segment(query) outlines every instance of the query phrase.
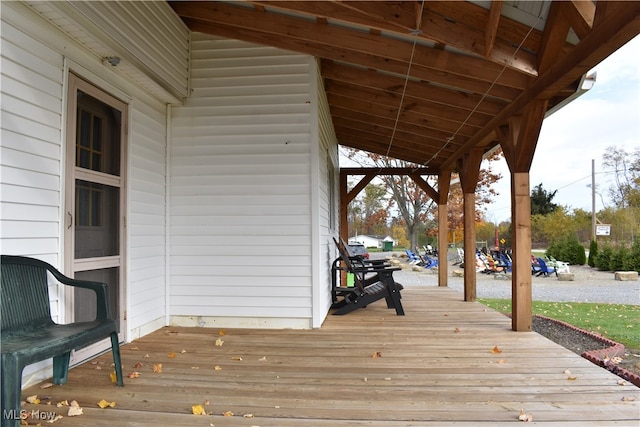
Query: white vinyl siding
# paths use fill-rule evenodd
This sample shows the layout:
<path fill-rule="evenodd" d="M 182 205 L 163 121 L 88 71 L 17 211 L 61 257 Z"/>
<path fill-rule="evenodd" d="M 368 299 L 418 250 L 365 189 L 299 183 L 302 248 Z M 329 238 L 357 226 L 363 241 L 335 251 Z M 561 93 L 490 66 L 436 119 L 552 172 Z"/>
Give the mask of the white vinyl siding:
<path fill-rule="evenodd" d="M 311 319 L 311 208 L 310 181 L 311 153 L 310 112 L 315 93 L 311 93 L 315 63 L 311 57 L 241 42 L 192 34 L 192 95 L 183 107 L 173 109 L 171 160 L 171 267 L 170 315 L 248 318 Z"/>
<path fill-rule="evenodd" d="M 16 2 L 2 2 L 1 89 L 2 121 L 0 147 L 0 248 L 2 253 L 32 256 L 42 259 L 61 269 L 64 264 L 62 230 L 68 219 L 62 207 L 64 179 L 63 172 L 65 105 L 65 72 L 70 69 L 89 81 L 129 103 L 128 213 L 126 228 L 128 246 L 126 296 L 127 323 L 124 337 L 131 339 L 164 325 L 166 312 L 165 258 L 166 254 L 166 151 L 167 105 L 121 76 L 118 71 L 104 65 L 89 51 L 23 4 Z M 52 309 L 55 320 L 63 321 L 64 306 L 57 288 L 51 287 Z"/>
<path fill-rule="evenodd" d="M 128 271 L 128 279 L 129 287 L 127 309 L 128 326 L 131 333 L 130 340 L 145 334 L 138 329 L 148 324 L 160 322 L 160 327 L 165 324 L 166 304 L 165 260 L 166 256 L 166 225 L 165 221 L 166 207 L 166 106 L 149 98 L 146 102 L 133 101 L 130 124 L 131 132 L 131 143 L 129 153 L 130 169 L 129 173 L 128 198 L 129 217 L 127 224 L 129 266 Z"/>
<path fill-rule="evenodd" d="M 5 19 L 3 12 L 1 48 L 1 87 L 0 104 L 1 108 L 0 153 L 0 251 L 4 254 L 26 255 L 36 257 L 59 267 L 61 262 L 60 252 L 61 205 L 61 164 L 62 78 L 63 56 L 52 51 L 36 40 L 27 36 Z M 62 312 L 57 287 L 52 285 L 50 297 L 52 312 L 56 321 L 64 320 L 58 316 Z"/>
<path fill-rule="evenodd" d="M 314 327 L 320 327 L 331 304 L 331 283 L 330 266 L 336 255 L 336 249 L 332 237 L 337 235 L 338 217 L 338 160 L 337 143 L 325 91 L 319 69 L 317 75 L 318 133 L 319 143 L 318 161 L 319 167 L 318 193 L 319 227 L 319 247 L 317 264 L 316 299 L 314 306 Z"/>

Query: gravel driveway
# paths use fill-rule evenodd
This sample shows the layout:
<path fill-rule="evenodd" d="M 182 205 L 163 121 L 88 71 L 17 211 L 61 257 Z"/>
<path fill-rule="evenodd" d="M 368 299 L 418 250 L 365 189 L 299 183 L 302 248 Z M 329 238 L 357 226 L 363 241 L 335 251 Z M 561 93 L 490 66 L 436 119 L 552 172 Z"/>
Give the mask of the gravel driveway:
<path fill-rule="evenodd" d="M 575 281 L 558 281 L 555 275 L 547 277 L 532 277 L 532 295 L 534 301 L 565 302 L 582 302 L 605 303 L 640 305 L 640 281 L 615 281 L 613 272 L 604 272 L 585 266 L 570 266 L 570 271 L 575 274 Z M 499 278 L 494 274 L 476 273 L 477 298 L 511 298 L 511 278 Z M 437 272 L 432 270 L 412 271 L 405 258 L 399 258 L 403 269 L 394 273 L 394 279 L 405 287 L 416 286 L 437 286 L 438 282 Z M 453 289 L 463 291 L 463 277 L 452 277 L 452 271 L 460 269 L 455 265 L 449 264 L 449 271 L 448 286 Z M 389 257 L 391 253 L 372 253 L 372 259 L 377 259 Z"/>

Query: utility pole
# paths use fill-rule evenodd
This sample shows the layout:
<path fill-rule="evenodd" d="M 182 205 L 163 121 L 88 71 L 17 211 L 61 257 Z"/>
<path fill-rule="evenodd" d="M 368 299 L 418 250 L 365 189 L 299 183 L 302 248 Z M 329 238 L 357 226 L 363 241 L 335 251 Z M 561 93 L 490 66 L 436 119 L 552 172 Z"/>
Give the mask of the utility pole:
<path fill-rule="evenodd" d="M 592 181 L 591 185 L 592 191 L 592 235 L 591 240 L 594 241 L 596 240 L 596 201 L 595 178 L 595 161 L 596 160 L 592 159 Z"/>

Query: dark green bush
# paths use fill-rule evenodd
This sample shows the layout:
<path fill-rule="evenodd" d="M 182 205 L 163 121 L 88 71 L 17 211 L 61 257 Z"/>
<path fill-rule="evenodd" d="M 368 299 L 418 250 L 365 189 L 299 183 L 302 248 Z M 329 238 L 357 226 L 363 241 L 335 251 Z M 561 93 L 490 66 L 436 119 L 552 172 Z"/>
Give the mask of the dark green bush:
<path fill-rule="evenodd" d="M 599 250 L 598 254 L 595 258 L 595 267 L 603 271 L 611 271 L 610 264 L 611 266 L 611 259 L 613 255 L 613 249 L 610 245 L 606 245 L 600 250 Z"/>
<path fill-rule="evenodd" d="M 623 261 L 623 269 L 626 271 L 636 271 L 640 272 L 640 240 L 636 240 L 636 241 L 631 248 L 627 253 Z"/>
<path fill-rule="evenodd" d="M 590 267 L 595 267 L 595 258 L 597 257 L 598 251 L 598 245 L 596 240 L 591 240 L 590 245 L 589 253 L 588 262 L 587 262 Z"/>
<path fill-rule="evenodd" d="M 626 270 L 624 267 L 625 262 L 625 258 L 626 258 L 629 251 L 624 245 L 619 246 L 613 251 L 609 267 L 610 271 L 619 271 Z"/>
<path fill-rule="evenodd" d="M 550 244 L 546 251 L 547 256 L 552 257 L 558 260 L 566 262 L 572 265 L 584 265 L 586 262 L 586 256 L 585 249 L 575 236 L 573 236 Z"/>

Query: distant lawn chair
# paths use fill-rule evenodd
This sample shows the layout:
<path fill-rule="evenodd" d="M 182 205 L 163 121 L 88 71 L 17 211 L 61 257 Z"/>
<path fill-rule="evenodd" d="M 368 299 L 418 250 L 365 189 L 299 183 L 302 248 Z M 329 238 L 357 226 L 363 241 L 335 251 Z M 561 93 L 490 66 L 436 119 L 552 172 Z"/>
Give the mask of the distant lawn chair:
<path fill-rule="evenodd" d="M 397 315 L 404 315 L 400 293 L 402 286 L 393 280 L 393 272 L 402 269 L 398 267 L 390 267 L 386 265 L 366 264 L 355 264 L 344 246 L 334 239 L 340 255 L 334 262 L 332 268 L 333 281 L 332 288 L 333 308 L 338 309 L 332 314 L 337 315 L 346 314 L 384 298 L 388 308 L 394 308 Z M 352 275 L 353 286 L 337 286 L 337 275 L 343 270 Z"/>
<path fill-rule="evenodd" d="M 552 257 L 548 256 L 547 257 L 548 261 L 547 264 L 552 267 L 556 268 L 556 273 L 570 273 L 570 270 L 569 265 L 567 262 L 559 261 Z"/>
<path fill-rule="evenodd" d="M 422 263 L 422 259 L 417 255 L 415 253 L 408 249 L 406 249 L 405 252 L 408 258 L 409 262 L 409 264 L 414 265 L 419 265 Z"/>
<path fill-rule="evenodd" d="M 543 276 L 548 277 L 551 273 L 555 273 L 557 277 L 557 271 L 555 267 L 552 267 L 548 265 L 547 264 L 542 258 L 538 257 L 537 260 L 538 264 L 537 266 L 533 265 L 532 268 L 532 273 L 536 276 Z"/>

